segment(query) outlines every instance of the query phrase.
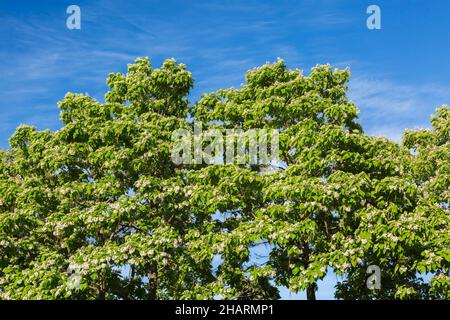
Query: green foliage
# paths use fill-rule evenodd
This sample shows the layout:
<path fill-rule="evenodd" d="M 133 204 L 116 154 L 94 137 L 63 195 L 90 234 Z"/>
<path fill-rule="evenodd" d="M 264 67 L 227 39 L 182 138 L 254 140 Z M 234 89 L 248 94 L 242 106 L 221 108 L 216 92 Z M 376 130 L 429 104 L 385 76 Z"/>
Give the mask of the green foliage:
<path fill-rule="evenodd" d="M 110 89 L 102 103 L 86 95 L 68 93 L 59 104 L 63 126 L 57 132 L 40 131 L 28 126 L 20 126 L 10 139 L 10 149 L 0 152 L 0 299 L 279 299 L 278 286 L 286 286 L 294 293 L 305 289 L 312 300 L 319 280 L 332 270 L 345 278 L 336 286 L 336 297 L 344 299 L 450 298 L 450 140 L 450 107 L 442 106 L 433 117 L 431 130 L 406 131 L 402 144 L 366 135 L 357 120 L 358 109 L 346 96 L 349 70 L 332 69 L 329 65 L 315 66 L 307 77 L 300 70 L 289 70 L 282 60 L 247 72 L 246 82 L 241 88 L 222 90 L 204 95 L 190 108 L 187 97 L 194 81 L 185 66 L 172 59 L 165 61 L 160 69 L 153 69 L 147 58 L 140 58 L 130 65 L 126 74 L 110 74 L 106 82 Z M 172 132 L 177 129 L 192 129 L 190 118 L 202 122 L 204 129 L 275 129 L 280 131 L 279 162 L 266 165 L 215 164 L 211 165 L 176 165 L 171 161 Z M 371 290 L 366 287 L 368 265 L 378 265 L 382 272 L 381 290 Z M 79 286 L 72 287 L 70 270 L 80 276 Z"/>

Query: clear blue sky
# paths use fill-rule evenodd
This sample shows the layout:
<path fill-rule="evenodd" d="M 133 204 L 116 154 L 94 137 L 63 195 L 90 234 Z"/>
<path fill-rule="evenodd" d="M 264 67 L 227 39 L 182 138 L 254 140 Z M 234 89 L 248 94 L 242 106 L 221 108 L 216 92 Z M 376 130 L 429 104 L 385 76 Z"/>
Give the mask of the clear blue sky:
<path fill-rule="evenodd" d="M 57 103 L 68 92 L 82 92 L 102 100 L 106 89 L 105 78 L 109 72 L 126 71 L 126 65 L 139 56 L 149 56 L 156 68 L 164 59 L 172 57 L 188 65 L 195 78 L 195 88 L 190 96 L 193 102 L 201 93 L 242 84 L 245 70 L 282 57 L 290 67 L 303 69 L 307 73 L 315 64 L 330 63 L 338 67 L 350 67 L 353 75 L 350 84 L 350 96 L 361 110 L 360 118 L 367 133 L 385 135 L 398 140 L 404 129 L 429 126 L 429 117 L 437 106 L 450 102 L 450 0 L 371 0 L 241 1 L 77 1 L 36 1 L 2 0 L 0 4 L 0 114 L 0 148 L 6 148 L 8 138 L 18 125 L 24 123 L 36 125 L 40 129 L 60 127 Z M 381 7 L 382 30 L 368 30 L 366 26 L 366 9 L 371 3 Z M 81 7 L 81 30 L 67 30 L 66 25 L 66 9 L 71 3 Z M 320 287 L 318 296 L 322 298 L 330 297 L 335 276 L 331 274 Z"/>

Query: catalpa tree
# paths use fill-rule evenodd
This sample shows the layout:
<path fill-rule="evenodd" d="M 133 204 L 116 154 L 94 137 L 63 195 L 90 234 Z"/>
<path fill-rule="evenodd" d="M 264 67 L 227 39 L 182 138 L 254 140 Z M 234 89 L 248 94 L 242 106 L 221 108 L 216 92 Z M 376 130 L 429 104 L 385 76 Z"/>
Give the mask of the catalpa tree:
<path fill-rule="evenodd" d="M 449 298 L 449 109 L 445 106 L 438 110 L 430 130 L 408 131 L 403 144 L 366 135 L 357 119 L 358 109 L 346 96 L 349 72 L 325 65 L 315 67 L 308 76 L 297 70 L 289 70 L 282 60 L 247 72 L 245 85 L 238 89 L 227 89 L 204 95 L 190 108 L 187 96 L 193 84 L 192 76 L 183 65 L 167 59 L 159 69 L 153 69 L 148 59 L 141 58 L 129 66 L 126 74 L 110 74 L 107 81 L 109 88 L 103 103 L 86 95 L 68 94 L 59 104 L 63 126 L 56 132 L 40 131 L 28 126 L 20 126 L 10 139 L 10 149 L 0 152 L 0 299 L 279 299 L 278 286 L 286 286 L 293 292 L 306 290 L 308 299 L 314 299 L 318 281 L 331 271 L 341 274 L 344 280 L 337 284 L 336 297 L 346 299 L 387 298 Z M 204 129 L 217 131 L 261 129 L 279 132 L 279 145 L 271 147 L 279 159 L 270 163 L 225 161 L 226 151 L 222 149 L 206 162 L 174 162 L 172 156 L 176 145 L 172 134 L 177 130 L 194 131 L 194 123 L 201 123 Z M 367 267 L 377 265 L 383 271 L 379 290 L 366 288 Z"/>
<path fill-rule="evenodd" d="M 336 294 L 338 298 L 353 299 L 449 299 L 449 248 L 449 225 L 450 221 L 449 200 L 450 185 L 449 174 L 449 106 L 442 106 L 432 118 L 432 128 L 414 131 L 406 130 L 401 148 L 405 154 L 395 175 L 372 181 L 373 191 L 366 194 L 366 199 L 370 204 L 356 213 L 357 223 L 347 230 L 343 230 L 336 234 L 332 252 L 328 255 L 332 261 L 345 261 L 350 267 L 346 274 L 345 280 L 338 284 Z M 367 290 L 366 281 L 367 276 L 366 269 L 359 267 L 355 260 L 365 264 L 376 265 L 381 269 L 381 281 L 379 290 Z"/>
<path fill-rule="evenodd" d="M 2 154 L 1 181 L 1 210 L 0 219 L 1 263 L 0 297 L 7 299 L 55 299 L 70 298 L 93 299 L 139 299 L 180 298 L 187 290 L 191 294 L 196 283 L 208 282 L 210 277 L 210 256 L 196 257 L 198 237 L 209 228 L 187 208 L 181 195 L 184 178 L 170 159 L 172 130 L 185 126 L 188 102 L 186 97 L 193 83 L 191 75 L 184 66 L 167 59 L 160 69 L 153 69 L 147 59 L 138 59 L 135 64 L 129 65 L 127 74 L 111 74 L 106 81 L 111 90 L 105 94 L 105 104 L 85 95 L 69 94 L 59 104 L 63 126 L 58 132 L 39 131 L 27 126 L 19 127 L 10 140 L 11 148 Z M 75 277 L 79 279 L 75 286 L 69 281 Z"/>
<path fill-rule="evenodd" d="M 316 66 L 307 77 L 298 70 L 288 70 L 282 60 L 247 72 L 245 85 L 239 89 L 222 90 L 202 97 L 195 107 L 195 118 L 210 123 L 216 128 L 218 121 L 225 128 L 243 129 L 256 128 L 276 129 L 280 131 L 280 161 L 266 166 L 232 167 L 216 166 L 216 171 L 223 172 L 211 187 L 230 186 L 230 178 L 244 176 L 251 181 L 259 181 L 257 189 L 247 197 L 245 192 L 225 192 L 222 201 L 229 201 L 225 213 L 234 213 L 223 217 L 225 222 L 234 221 L 230 230 L 230 222 L 218 237 L 222 239 L 221 250 L 215 253 L 222 255 L 223 260 L 220 271 L 230 273 L 227 278 L 235 277 L 237 269 L 258 284 L 258 279 L 270 278 L 276 285 L 288 287 L 292 292 L 306 290 L 308 299 L 314 299 L 318 281 L 331 270 L 354 278 L 353 269 L 359 270 L 364 276 L 354 286 L 364 286 L 369 294 L 365 280 L 367 267 L 375 262 L 371 259 L 362 259 L 365 248 L 374 245 L 369 239 L 373 230 L 371 225 L 364 224 L 364 230 L 360 232 L 361 220 L 368 211 L 379 220 L 387 212 L 387 218 L 397 222 L 397 212 L 408 213 L 414 209 L 415 190 L 406 189 L 397 197 L 391 197 L 392 190 L 411 183 L 403 173 L 406 159 L 409 153 L 398 145 L 383 138 L 376 138 L 365 135 L 357 121 L 358 109 L 346 97 L 346 84 L 349 78 L 348 70 L 334 70 L 329 66 Z M 252 252 L 260 252 L 263 244 L 268 256 L 252 260 Z M 345 297 L 364 298 L 363 292 L 359 296 L 346 293 Z M 389 244 L 394 242 L 393 238 L 388 238 Z M 338 294 L 344 290 L 339 286 Z M 255 202 L 255 195 L 260 199 Z"/>

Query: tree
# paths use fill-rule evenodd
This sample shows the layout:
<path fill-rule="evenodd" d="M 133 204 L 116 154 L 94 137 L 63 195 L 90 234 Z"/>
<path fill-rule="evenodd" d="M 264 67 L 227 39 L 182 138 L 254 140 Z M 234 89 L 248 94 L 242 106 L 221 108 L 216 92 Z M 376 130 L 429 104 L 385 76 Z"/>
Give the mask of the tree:
<path fill-rule="evenodd" d="M 439 204 L 439 220 L 432 219 L 432 225 L 438 224 L 441 233 L 429 226 L 423 234 L 404 222 L 414 220 L 423 193 L 412 172 L 417 165 L 417 156 L 410 153 L 408 149 L 387 139 L 367 136 L 357 122 L 358 109 L 346 97 L 346 84 L 350 74 L 345 70 L 332 70 L 330 66 L 316 66 L 307 77 L 298 70 L 288 70 L 282 60 L 247 72 L 246 83 L 239 89 L 222 90 L 203 96 L 195 107 L 194 118 L 224 129 L 274 128 L 280 131 L 280 161 L 269 166 L 219 167 L 214 170 L 227 172 L 210 186 L 213 187 L 230 183 L 230 177 L 244 176 L 258 183 L 252 193 L 248 193 L 238 186 L 234 187 L 237 192 L 228 191 L 221 199 L 229 205 L 221 210 L 227 228 L 222 231 L 223 243 L 216 254 L 223 254 L 222 271 L 235 275 L 237 270 L 244 270 L 249 280 L 268 279 L 295 292 L 306 290 L 308 299 L 315 299 L 316 283 L 331 270 L 345 277 L 337 286 L 336 297 L 347 299 L 398 298 L 430 298 L 429 288 L 418 274 L 421 269 L 417 269 L 427 235 L 434 239 L 430 245 L 438 258 L 434 268 L 438 270 L 440 286 L 446 281 L 447 268 L 442 264 L 442 256 L 447 254 L 447 241 L 442 239 L 447 235 L 448 199 Z M 368 268 L 371 264 L 382 268 L 382 290 L 369 290 L 366 283 Z M 441 110 L 439 141 L 448 135 L 448 118 L 443 117 Z M 442 170 L 437 174 L 440 178 L 440 192 L 448 189 L 447 178 Z M 447 146 L 441 147 L 436 159 L 444 161 Z M 268 256 L 262 259 L 258 255 L 263 243 Z M 231 263 L 235 267 L 226 270 Z M 431 224 L 422 224 L 422 229 Z"/>
<path fill-rule="evenodd" d="M 314 67 L 310 75 L 304 76 L 300 70 L 288 70 L 283 61 L 272 64 L 247 72 L 245 85 L 239 89 L 222 90 L 202 97 L 195 107 L 195 118 L 204 122 L 221 123 L 224 128 L 244 129 L 255 128 L 276 129 L 280 131 L 280 161 L 269 166 L 273 171 L 269 174 L 264 166 L 249 168 L 233 168 L 239 173 L 262 181 L 251 195 L 260 198 L 249 211 L 248 206 L 253 204 L 250 198 L 243 197 L 235 206 L 233 220 L 239 219 L 232 232 L 227 231 L 225 242 L 233 248 L 242 248 L 241 265 L 249 262 L 249 252 L 264 243 L 269 245 L 269 257 L 260 265 L 247 266 L 246 272 L 251 271 L 252 278 L 267 277 L 274 279 L 276 284 L 288 287 L 295 292 L 306 289 L 308 299 L 315 299 L 316 282 L 326 275 L 329 267 L 343 273 L 351 266 L 338 257 L 339 252 L 337 243 L 344 239 L 351 244 L 358 213 L 373 205 L 385 206 L 380 201 L 381 193 L 373 194 L 379 181 L 387 182 L 390 177 L 397 176 L 401 165 L 401 151 L 397 145 L 384 139 L 373 138 L 365 135 L 357 121 L 358 109 L 346 97 L 346 84 L 350 75 L 347 70 L 333 69 L 328 65 Z M 356 263 L 356 251 L 351 256 L 353 266 L 363 268 L 362 263 Z M 230 174 L 226 174 L 216 185 L 228 183 Z M 224 196 L 231 204 L 236 196 L 231 192 Z M 246 192 L 237 192 L 245 197 Z M 236 255 L 228 259 L 235 261 Z M 237 239 L 230 242 L 230 237 Z"/>
<path fill-rule="evenodd" d="M 449 235 L 448 231 L 449 219 L 449 194 L 450 187 L 448 171 L 449 161 L 449 108 L 445 106 L 437 110 L 437 114 L 432 119 L 433 128 L 415 131 L 407 130 L 405 134 L 401 152 L 397 154 L 398 170 L 389 177 L 376 181 L 372 180 L 373 190 L 366 199 L 371 205 L 357 213 L 358 223 L 348 230 L 355 236 L 351 243 L 343 234 L 339 234 L 340 244 L 333 255 L 335 260 L 342 260 L 351 265 L 345 280 L 338 285 L 337 297 L 348 299 L 449 299 L 448 279 L 449 275 Z M 381 290 L 367 290 L 365 269 L 356 267 L 355 258 L 367 265 L 378 265 L 381 270 Z"/>
<path fill-rule="evenodd" d="M 411 169 L 411 174 L 418 189 L 418 203 L 413 215 L 407 220 L 406 228 L 413 231 L 414 236 L 423 239 L 420 244 L 421 252 L 416 258 L 412 265 L 413 269 L 422 276 L 428 274 L 431 279 L 423 285 L 426 287 L 426 297 L 437 299 L 450 299 L 450 235 L 449 231 L 450 219 L 450 108 L 445 105 L 438 109 L 431 120 L 432 128 L 414 131 L 408 130 L 404 136 L 404 145 L 415 152 Z"/>
<path fill-rule="evenodd" d="M 0 238 L 1 246 L 0 296 L 4 298 L 47 299 L 73 298 L 94 299 L 135 299 L 180 298 L 187 291 L 191 294 L 198 283 L 207 282 L 210 277 L 210 258 L 197 255 L 195 251 L 199 231 L 206 227 L 184 206 L 183 179 L 170 157 L 172 131 L 184 126 L 188 103 L 186 96 L 193 83 L 192 77 L 185 66 L 172 60 L 165 61 L 160 69 L 153 69 L 147 59 L 137 59 L 135 64 L 129 65 L 127 74 L 110 74 L 107 81 L 110 88 L 103 104 L 88 96 L 68 93 L 59 104 L 63 126 L 60 130 L 39 132 L 28 126 L 19 127 L 10 140 L 11 149 L 2 153 L 1 178 Z M 82 279 L 78 288 L 73 288 L 67 269 Z"/>
<path fill-rule="evenodd" d="M 432 120 L 433 129 L 406 132 L 403 144 L 365 134 L 357 120 L 358 108 L 345 96 L 350 72 L 319 64 L 306 76 L 299 70 L 289 70 L 282 60 L 248 71 L 244 86 L 205 94 L 191 108 L 186 98 L 194 82 L 186 67 L 172 59 L 165 61 L 160 69 L 153 69 L 147 58 L 138 58 L 125 73 L 110 74 L 107 81 L 109 87 L 104 104 L 86 95 L 68 93 L 59 104 L 63 126 L 56 132 L 21 125 L 10 139 L 10 149 L 0 152 L 0 299 L 278 299 L 278 286 L 286 286 L 293 292 L 306 290 L 308 299 L 314 300 L 318 281 L 331 271 L 344 276 L 336 288 L 336 297 L 345 299 L 402 298 L 449 298 L 450 277 L 449 198 L 450 175 L 449 146 L 449 107 L 441 107 Z M 270 151 L 280 158 L 269 163 L 252 161 L 247 151 L 244 158 L 225 163 L 226 150 L 221 149 L 205 163 L 178 163 L 171 158 L 176 147 L 173 134 L 179 128 L 191 133 L 197 123 L 219 134 L 234 132 L 221 142 L 234 144 L 234 135 L 241 130 L 261 129 L 279 132 L 279 146 L 270 145 Z M 366 287 L 367 269 L 371 265 L 380 266 L 382 273 L 381 290 L 371 290 Z"/>

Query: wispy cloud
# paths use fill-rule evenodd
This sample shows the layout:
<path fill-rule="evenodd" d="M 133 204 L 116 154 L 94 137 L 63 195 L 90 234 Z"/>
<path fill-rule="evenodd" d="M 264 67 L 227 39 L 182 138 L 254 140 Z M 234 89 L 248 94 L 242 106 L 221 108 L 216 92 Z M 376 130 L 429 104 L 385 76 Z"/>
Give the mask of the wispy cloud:
<path fill-rule="evenodd" d="M 366 128 L 367 132 L 375 135 L 386 136 L 398 141 L 406 128 L 429 127 L 428 119 L 435 109 L 441 105 L 450 101 L 450 88 L 439 85 L 401 83 L 381 78 L 359 76 L 351 79 L 349 96 L 361 110 L 360 117 Z"/>

